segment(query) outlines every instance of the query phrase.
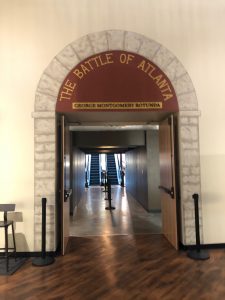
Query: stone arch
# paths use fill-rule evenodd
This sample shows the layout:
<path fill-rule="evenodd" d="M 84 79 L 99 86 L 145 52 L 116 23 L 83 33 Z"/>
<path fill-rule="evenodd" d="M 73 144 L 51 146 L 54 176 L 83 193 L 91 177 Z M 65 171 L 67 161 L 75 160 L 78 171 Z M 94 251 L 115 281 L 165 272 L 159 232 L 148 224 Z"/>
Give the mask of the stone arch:
<path fill-rule="evenodd" d="M 79 62 L 92 55 L 110 50 L 122 50 L 132 52 L 147 58 L 159 67 L 167 76 L 170 80 L 176 92 L 179 108 L 179 149 L 180 155 L 179 159 L 180 177 L 182 229 L 182 242 L 185 244 L 193 244 L 195 241 L 194 224 L 194 209 L 191 197 L 193 193 L 200 193 L 200 165 L 198 124 L 199 120 L 198 102 L 193 84 L 187 72 L 183 66 L 175 56 L 170 51 L 160 44 L 140 34 L 121 30 L 108 30 L 89 34 L 73 42 L 65 47 L 59 54 L 55 56 L 42 75 L 36 91 L 34 113 L 33 112 L 34 122 L 35 157 L 34 182 L 35 180 L 34 194 L 34 229 L 34 246 L 35 250 L 39 250 L 41 241 L 40 222 L 40 216 L 41 212 L 40 201 L 41 197 L 47 197 L 48 201 L 47 206 L 47 212 L 50 222 L 47 228 L 47 250 L 55 250 L 55 166 L 56 162 L 55 143 L 55 135 L 56 131 L 55 120 L 55 108 L 59 90 L 66 76 Z"/>

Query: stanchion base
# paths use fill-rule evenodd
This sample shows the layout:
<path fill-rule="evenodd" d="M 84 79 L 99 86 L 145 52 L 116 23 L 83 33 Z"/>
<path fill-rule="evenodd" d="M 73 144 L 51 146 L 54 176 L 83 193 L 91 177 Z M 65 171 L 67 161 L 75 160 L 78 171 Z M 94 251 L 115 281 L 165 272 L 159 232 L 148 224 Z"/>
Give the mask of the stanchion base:
<path fill-rule="evenodd" d="M 107 207 L 104 209 L 109 210 L 114 210 L 116 208 L 114 207 Z"/>
<path fill-rule="evenodd" d="M 201 251 L 195 250 L 190 250 L 189 252 L 188 250 L 187 256 L 192 259 L 197 260 L 205 260 L 210 258 L 209 254 L 207 250 L 199 250 Z"/>
<path fill-rule="evenodd" d="M 54 263 L 55 259 L 56 258 L 49 256 L 45 256 L 47 257 L 42 258 L 44 257 L 37 257 L 32 260 L 32 265 L 37 266 L 44 266 L 49 265 L 53 263 Z"/>

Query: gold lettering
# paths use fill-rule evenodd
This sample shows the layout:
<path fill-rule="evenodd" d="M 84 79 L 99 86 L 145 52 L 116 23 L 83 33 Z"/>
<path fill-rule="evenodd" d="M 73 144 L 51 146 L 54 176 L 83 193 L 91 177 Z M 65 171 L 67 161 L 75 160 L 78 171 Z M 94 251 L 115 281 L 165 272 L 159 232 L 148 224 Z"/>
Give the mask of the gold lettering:
<path fill-rule="evenodd" d="M 85 64 L 89 64 L 88 65 L 92 71 L 93 69 L 93 65 L 92 67 L 91 60 L 93 59 L 88 59 L 90 60 L 85 61 Z"/>
<path fill-rule="evenodd" d="M 162 77 L 161 73 L 160 75 L 157 76 L 153 79 L 155 80 L 157 85 L 159 86 L 159 83 Z"/>
<path fill-rule="evenodd" d="M 76 85 L 76 83 L 72 82 L 68 79 L 67 80 L 65 84 L 65 86 L 72 89 L 73 91 Z"/>
<path fill-rule="evenodd" d="M 128 53 L 126 64 L 127 64 L 131 61 L 133 60 L 134 56 L 135 55 L 129 54 Z"/>
<path fill-rule="evenodd" d="M 86 74 L 90 72 L 90 70 L 83 64 L 81 64 L 81 68 L 84 74 Z"/>
<path fill-rule="evenodd" d="M 97 62 L 98 56 L 96 56 L 91 59 L 91 61 L 92 59 L 95 63 L 97 67 L 99 67 L 98 60 Z"/>
<path fill-rule="evenodd" d="M 169 100 L 169 99 L 173 98 L 173 94 L 163 94 L 164 100 L 165 101 Z"/>
<path fill-rule="evenodd" d="M 72 103 L 72 108 L 75 110 L 113 110 L 131 110 L 136 109 L 140 110 L 151 109 L 162 109 L 163 105 L 164 104 L 160 101 L 161 102 L 93 102 L 76 102 Z"/>
<path fill-rule="evenodd" d="M 106 61 L 105 63 L 102 59 L 101 55 L 97 56 L 99 57 L 99 59 L 101 66 L 108 64 L 107 63 Z"/>
<path fill-rule="evenodd" d="M 135 55 L 122 53 L 120 56 L 120 62 L 123 64 L 129 64 L 129 62 L 133 60 L 134 56 Z"/>
<path fill-rule="evenodd" d="M 76 83 L 71 82 L 68 78 L 62 88 L 62 90 L 60 94 L 60 101 L 65 100 L 70 100 L 74 90 L 76 86 Z"/>
<path fill-rule="evenodd" d="M 164 79 L 158 83 L 159 88 L 162 90 L 163 88 L 168 86 L 168 81 L 167 83 L 166 79 Z"/>
<path fill-rule="evenodd" d="M 73 71 L 73 75 L 74 74 L 80 79 L 82 79 L 84 75 L 83 72 L 82 72 L 77 68 Z"/>
<path fill-rule="evenodd" d="M 113 53 L 107 53 L 106 55 L 107 63 L 110 64 L 115 62 L 112 60 Z"/>
<path fill-rule="evenodd" d="M 143 70 L 141 71 L 146 71 L 144 70 L 145 66 L 145 60 L 141 60 L 143 61 L 137 66 L 137 68 Z"/>
<path fill-rule="evenodd" d="M 149 64 L 150 66 L 150 71 L 148 73 L 149 77 L 151 77 L 154 81 L 155 78 L 152 73 L 154 73 L 154 72 L 156 69 L 153 65 Z"/>
<path fill-rule="evenodd" d="M 126 57 L 125 53 L 121 53 L 123 54 L 120 54 L 120 63 L 124 64 L 125 62 L 126 64 Z"/>

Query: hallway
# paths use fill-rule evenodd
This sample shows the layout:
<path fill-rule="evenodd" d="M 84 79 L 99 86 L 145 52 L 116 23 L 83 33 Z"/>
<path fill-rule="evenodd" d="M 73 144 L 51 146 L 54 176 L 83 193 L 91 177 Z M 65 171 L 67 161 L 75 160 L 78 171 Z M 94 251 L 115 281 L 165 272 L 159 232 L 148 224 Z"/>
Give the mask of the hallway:
<path fill-rule="evenodd" d="M 92 186 L 85 190 L 84 194 L 77 207 L 73 216 L 70 221 L 70 236 L 77 236 L 114 235 L 143 234 L 161 234 L 161 217 L 160 213 L 149 213 L 128 193 L 126 193 L 126 189 L 118 185 L 112 186 L 112 205 L 117 209 L 110 211 L 105 210 L 105 207 L 108 206 L 108 201 L 104 199 L 107 195 L 107 193 L 103 192 L 104 187 L 96 186 Z"/>

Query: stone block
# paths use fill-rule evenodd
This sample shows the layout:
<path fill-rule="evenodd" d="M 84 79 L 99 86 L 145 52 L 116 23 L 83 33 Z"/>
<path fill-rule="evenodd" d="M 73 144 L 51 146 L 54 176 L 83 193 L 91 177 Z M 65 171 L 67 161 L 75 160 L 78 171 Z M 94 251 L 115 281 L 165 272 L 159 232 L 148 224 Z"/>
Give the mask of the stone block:
<path fill-rule="evenodd" d="M 190 117 L 189 119 L 190 121 L 188 122 L 192 125 L 198 125 L 198 118 L 196 117 Z"/>
<path fill-rule="evenodd" d="M 69 45 L 68 44 L 56 57 L 56 59 L 60 61 L 69 71 L 73 69 L 80 61 L 75 52 L 73 48 Z"/>
<path fill-rule="evenodd" d="M 35 160 L 40 161 L 46 161 L 53 160 L 51 161 L 55 160 L 55 153 L 53 152 L 44 152 L 40 153 L 35 153 Z"/>
<path fill-rule="evenodd" d="M 53 233 L 55 229 L 55 225 L 53 222 L 52 224 L 46 223 L 46 233 Z M 42 232 L 42 228 L 41 223 L 36 223 L 35 221 L 35 234 L 41 233 Z"/>
<path fill-rule="evenodd" d="M 44 145 L 45 144 L 41 144 L 35 143 L 35 152 L 43 152 L 45 148 Z"/>
<path fill-rule="evenodd" d="M 54 211 L 56 203 L 56 196 L 54 195 L 49 195 L 44 198 L 47 198 L 47 209 L 48 207 L 46 214 L 49 215 L 54 215 Z M 40 206 L 41 204 L 41 197 L 35 197 L 35 206 Z M 37 216 L 40 212 L 41 215 L 41 210 L 40 210 L 37 207 L 37 210 L 35 210 L 35 213 L 38 212 Z M 40 208 L 41 209 L 41 206 Z"/>
<path fill-rule="evenodd" d="M 189 184 L 193 184 L 200 183 L 200 179 L 199 176 L 195 176 L 194 175 L 190 176 L 183 176 L 183 181 L 182 179 L 183 183 L 187 184 L 191 183 Z"/>
<path fill-rule="evenodd" d="M 35 102 L 35 111 L 55 111 L 56 101 L 56 97 L 39 93 L 36 93 Z"/>
<path fill-rule="evenodd" d="M 179 61 L 178 59 L 174 57 L 168 65 L 164 67 L 164 71 L 165 73 L 171 81 L 172 81 L 186 73 L 186 71 L 183 66 Z"/>
<path fill-rule="evenodd" d="M 143 37 L 139 34 L 131 32 L 125 32 L 124 50 L 136 53 L 138 53 L 139 50 L 145 38 Z"/>
<path fill-rule="evenodd" d="M 183 214 L 183 218 L 186 219 L 193 219 L 194 217 L 194 209 L 192 209 L 186 210 L 188 209 L 184 210 Z"/>
<path fill-rule="evenodd" d="M 88 35 L 94 51 L 94 53 L 99 53 L 104 52 L 108 50 L 108 46 L 107 33 L 106 31 L 101 31 L 103 32 L 93 33 Z"/>
<path fill-rule="evenodd" d="M 55 129 L 56 125 L 55 123 L 55 119 L 35 119 L 34 123 L 35 131 L 36 134 L 55 134 Z"/>
<path fill-rule="evenodd" d="M 47 179 L 37 179 L 39 178 L 35 179 L 35 195 L 38 196 L 43 197 L 47 197 L 47 195 L 54 195 L 55 193 L 55 178 Z"/>
<path fill-rule="evenodd" d="M 184 184 L 183 182 L 182 187 L 182 200 L 184 207 L 184 209 L 193 209 L 194 205 L 194 201 L 193 200 L 192 195 L 196 193 L 200 195 L 200 183 L 192 184 Z"/>
<path fill-rule="evenodd" d="M 35 226 L 42 224 L 42 215 L 40 214 L 41 215 L 36 215 L 35 218 Z M 48 217 L 46 214 L 46 223 L 47 225 L 52 224 L 54 224 L 54 217 L 53 219 L 52 215 L 48 215 Z"/>
<path fill-rule="evenodd" d="M 58 59 L 54 58 L 46 69 L 45 71 L 45 75 L 46 74 L 52 78 L 60 82 L 61 83 L 63 82 L 69 71 L 68 70 Z"/>
<path fill-rule="evenodd" d="M 46 236 L 46 251 L 55 251 L 55 247 L 54 242 L 55 236 L 54 232 L 50 232 L 52 233 L 47 233 Z M 37 233 L 35 234 L 34 247 L 34 251 L 41 251 L 41 233 Z"/>
<path fill-rule="evenodd" d="M 182 163 L 181 161 L 182 166 L 198 167 L 200 163 L 199 158 L 199 151 L 195 150 L 183 150 L 182 153 Z"/>
<path fill-rule="evenodd" d="M 149 60 L 153 60 L 152 59 L 160 48 L 161 46 L 160 44 L 152 40 L 147 39 L 145 40 L 144 40 L 140 48 L 139 53 L 141 55 L 149 59 Z"/>
<path fill-rule="evenodd" d="M 194 218 L 187 218 L 189 219 L 184 218 L 183 223 L 184 223 L 184 227 L 187 228 L 191 228 L 189 227 L 194 228 L 195 228 L 195 222 Z"/>
<path fill-rule="evenodd" d="M 44 73 L 42 76 L 37 89 L 37 92 L 42 94 L 49 95 L 56 98 L 57 99 L 59 92 L 60 86 L 61 88 L 61 83 L 48 76 L 48 75 Z"/>
<path fill-rule="evenodd" d="M 55 170 L 55 160 L 51 160 L 53 161 L 45 161 L 45 170 Z"/>
<path fill-rule="evenodd" d="M 35 142 L 38 143 L 48 143 L 53 142 L 54 144 L 56 139 L 55 134 L 47 134 L 49 135 L 43 134 L 35 134 Z"/>
<path fill-rule="evenodd" d="M 49 198 L 52 197 L 54 198 L 56 196 L 53 194 L 51 195 L 49 195 L 44 198 L 47 198 L 46 211 L 46 215 L 52 215 L 53 220 L 54 219 L 55 211 L 55 205 L 50 205 L 48 201 Z M 35 197 L 35 201 L 37 202 L 37 205 L 35 205 L 34 212 L 35 216 L 38 215 L 42 214 L 42 205 L 41 207 L 42 201 L 42 197 Z M 38 200 L 39 198 L 39 202 Z"/>
<path fill-rule="evenodd" d="M 189 118 L 185 117 L 180 117 L 179 121 L 180 123 L 180 125 L 185 125 L 189 124 Z"/>
<path fill-rule="evenodd" d="M 117 30 L 109 30 L 108 32 L 107 30 L 107 35 L 109 50 L 124 50 L 124 39 L 125 31 Z"/>
<path fill-rule="evenodd" d="M 182 140 L 188 140 L 189 144 L 190 143 L 193 141 L 197 141 L 198 139 L 198 127 L 194 126 L 181 126 L 180 131 L 180 136 Z"/>
<path fill-rule="evenodd" d="M 191 142 L 193 143 L 186 142 L 182 142 L 180 143 L 183 150 L 184 149 L 198 149 L 199 147 L 198 142 Z"/>
<path fill-rule="evenodd" d="M 152 60 L 160 69 L 164 71 L 166 68 L 172 61 L 174 57 L 174 56 L 169 50 L 162 46 L 161 46 L 159 50 L 157 51 L 155 55 L 152 59 Z"/>
<path fill-rule="evenodd" d="M 55 143 L 47 143 L 43 145 L 45 146 L 44 147 L 45 151 L 50 152 L 55 152 L 56 151 L 56 147 Z"/>
<path fill-rule="evenodd" d="M 71 45 L 78 57 L 81 61 L 93 55 L 94 51 L 93 47 L 88 36 L 85 36 L 72 43 Z"/>
<path fill-rule="evenodd" d="M 191 170 L 191 174 L 196 175 L 200 175 L 200 167 L 192 167 Z"/>
<path fill-rule="evenodd" d="M 35 178 L 55 178 L 55 170 L 51 171 L 53 170 L 41 170 L 43 171 L 39 170 L 36 170 L 35 173 Z"/>
<path fill-rule="evenodd" d="M 190 93 L 190 94 L 194 92 L 194 88 L 191 80 L 188 74 L 189 73 L 185 73 L 185 74 L 180 77 L 179 77 L 173 81 L 173 85 L 176 92 L 177 96 L 184 94 Z"/>
<path fill-rule="evenodd" d="M 193 227 L 185 227 L 184 233 L 185 235 L 185 244 L 188 245 L 194 245 L 196 243 L 195 232 L 195 228 Z"/>
<path fill-rule="evenodd" d="M 181 94 L 176 98 L 178 98 L 179 108 L 181 111 L 184 110 L 196 110 L 198 109 L 198 105 L 196 96 L 195 92 L 188 92 L 185 94 Z"/>
<path fill-rule="evenodd" d="M 35 170 L 44 170 L 45 168 L 45 163 L 43 161 L 39 161 L 35 163 Z"/>
<path fill-rule="evenodd" d="M 183 167 L 182 169 L 182 173 L 181 171 L 182 175 L 189 175 L 190 173 L 190 168 L 188 167 Z"/>

